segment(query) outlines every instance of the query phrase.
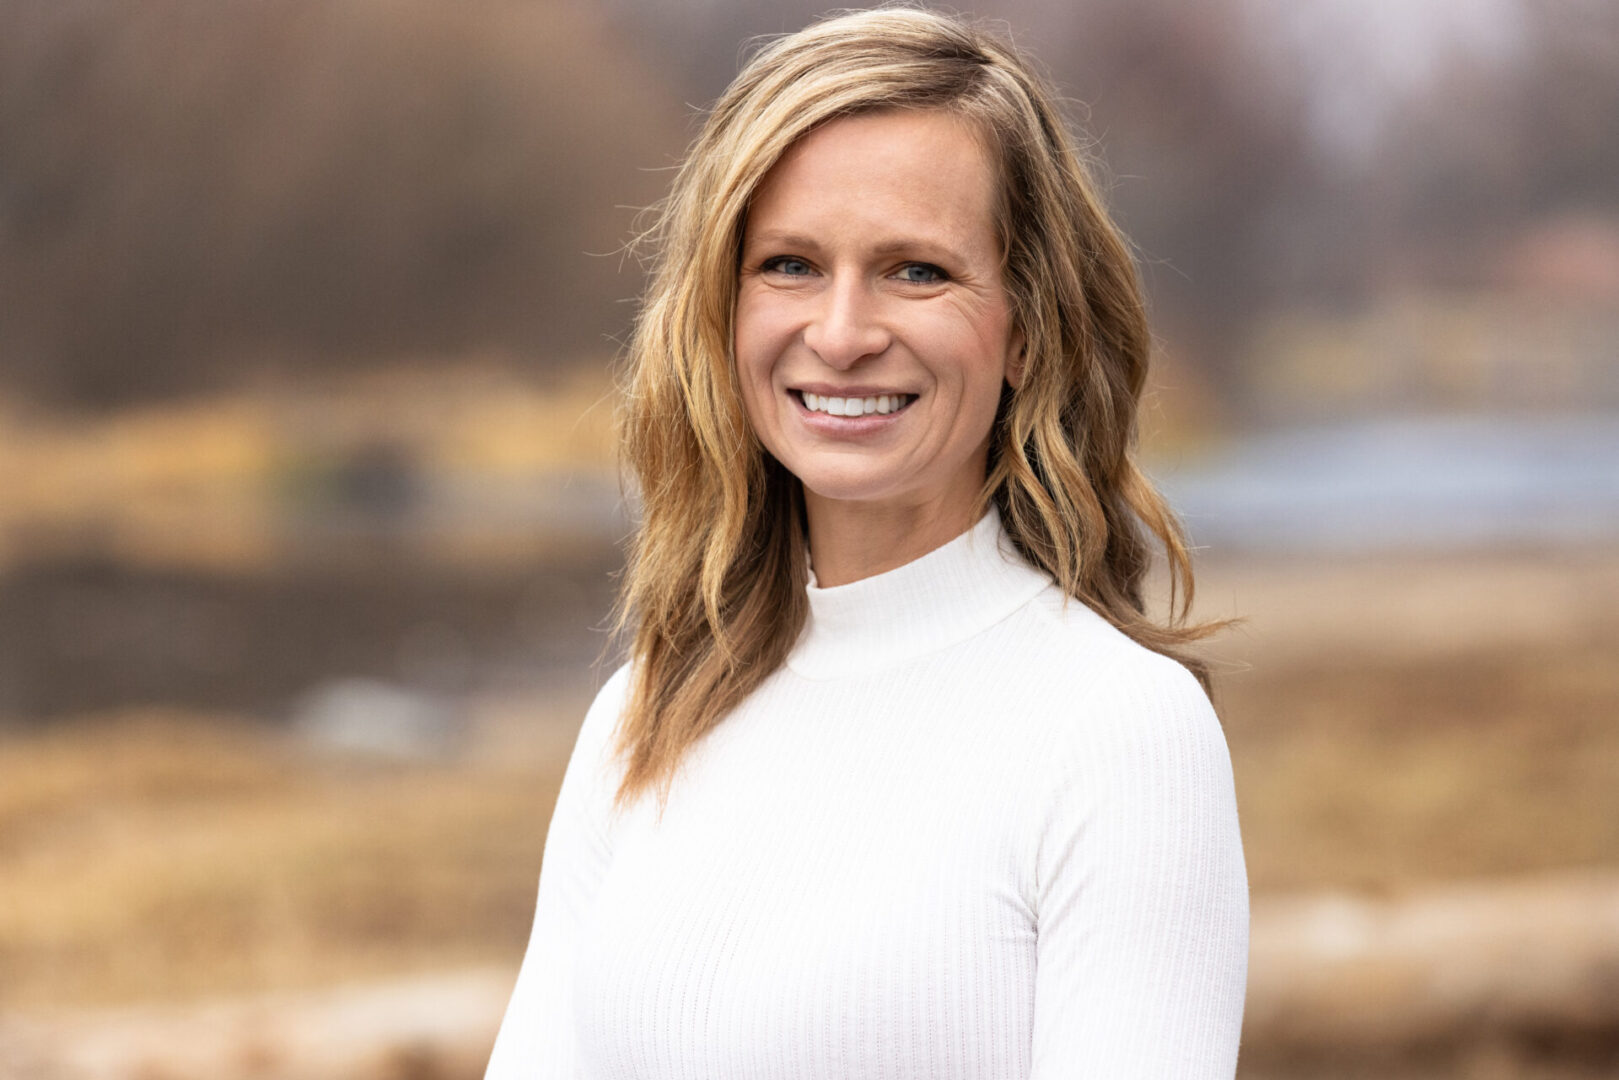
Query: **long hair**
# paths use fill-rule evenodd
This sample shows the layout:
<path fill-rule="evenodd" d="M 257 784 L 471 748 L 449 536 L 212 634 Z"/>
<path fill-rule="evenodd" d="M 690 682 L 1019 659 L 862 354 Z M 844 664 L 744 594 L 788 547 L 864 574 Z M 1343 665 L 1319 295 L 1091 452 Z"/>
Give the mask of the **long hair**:
<path fill-rule="evenodd" d="M 684 752 L 784 663 L 806 620 L 806 546 L 801 486 L 761 447 L 744 414 L 732 348 L 740 246 L 750 199 L 769 170 L 799 138 L 834 118 L 885 109 L 942 109 L 974 123 L 998 165 L 1005 287 L 1027 348 L 1020 385 L 1003 388 L 980 505 L 996 504 L 1015 547 L 1066 594 L 1089 606 L 1138 643 L 1179 660 L 1207 685 L 1207 669 L 1186 647 L 1210 629 L 1187 624 L 1193 583 L 1187 546 L 1172 513 L 1133 461 L 1137 410 L 1151 346 L 1141 291 L 1128 247 L 1107 214 L 1046 82 L 1008 42 L 960 20 L 913 8 L 890 8 L 833 17 L 768 45 L 753 58 L 716 103 L 643 240 L 655 245 L 655 270 L 631 341 L 622 433 L 622 453 L 639 487 L 643 514 L 620 597 L 620 628 L 633 627 L 631 692 L 617 735 L 626 769 L 617 796 L 622 806 L 651 788 L 663 799 Z M 1145 616 L 1141 585 L 1157 543 L 1168 557 L 1171 619 L 1162 625 Z"/>

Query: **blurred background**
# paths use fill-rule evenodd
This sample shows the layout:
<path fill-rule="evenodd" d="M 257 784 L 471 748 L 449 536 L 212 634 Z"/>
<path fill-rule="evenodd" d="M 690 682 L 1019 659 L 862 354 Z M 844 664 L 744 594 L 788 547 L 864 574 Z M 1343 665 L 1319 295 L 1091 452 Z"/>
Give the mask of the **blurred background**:
<path fill-rule="evenodd" d="M 730 0 L 259 0 L 0 0 L 0 1075 L 37 1078 L 478 1077 L 526 941 L 550 804 L 608 643 L 605 622 L 629 524 L 612 458 L 612 369 L 643 281 L 622 246 L 755 35 L 795 30 L 825 10 L 815 3 Z M 1161 347 L 1143 420 L 1146 457 L 1200 545 L 1199 610 L 1247 620 L 1213 645 L 1254 893 L 1254 959 L 1241 1074 L 1247 1079 L 1619 1077 L 1619 6 L 1603 0 L 988 0 L 977 8 L 1040 57 L 1069 98 L 1145 272 Z"/>

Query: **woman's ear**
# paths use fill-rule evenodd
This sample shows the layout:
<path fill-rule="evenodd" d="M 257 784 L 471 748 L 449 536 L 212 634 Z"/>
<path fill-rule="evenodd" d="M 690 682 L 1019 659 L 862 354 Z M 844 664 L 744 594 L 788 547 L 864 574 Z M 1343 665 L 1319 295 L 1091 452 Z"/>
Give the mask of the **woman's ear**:
<path fill-rule="evenodd" d="M 1027 356 L 1027 345 L 1025 336 L 1022 330 L 1019 328 L 1014 330 L 1008 344 L 1008 357 L 1005 373 L 1006 382 L 1014 389 L 1019 389 L 1025 372 Z"/>

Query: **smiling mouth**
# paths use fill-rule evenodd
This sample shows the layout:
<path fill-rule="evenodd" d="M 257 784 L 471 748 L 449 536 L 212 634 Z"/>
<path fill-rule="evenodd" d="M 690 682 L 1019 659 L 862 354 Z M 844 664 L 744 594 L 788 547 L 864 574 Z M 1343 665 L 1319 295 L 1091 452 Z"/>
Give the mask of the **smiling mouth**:
<path fill-rule="evenodd" d="M 914 394 L 890 394 L 862 397 L 842 397 L 816 394 L 797 390 L 792 392 L 808 411 L 834 416 L 855 417 L 876 414 L 884 415 L 900 411 L 916 399 Z"/>

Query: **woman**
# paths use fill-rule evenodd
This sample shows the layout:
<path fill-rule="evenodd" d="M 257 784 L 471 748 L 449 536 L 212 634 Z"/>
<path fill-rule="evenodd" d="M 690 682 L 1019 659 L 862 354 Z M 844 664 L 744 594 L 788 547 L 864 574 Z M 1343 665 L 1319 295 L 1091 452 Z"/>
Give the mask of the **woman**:
<path fill-rule="evenodd" d="M 774 43 L 752 61 L 715 106 L 662 211 L 658 268 L 632 346 L 625 444 L 645 505 L 625 591 L 632 660 L 609 680 L 586 718 L 550 825 L 533 937 L 489 1069 L 490 1078 L 1061 1077 L 1232 1077 L 1246 977 L 1247 895 L 1227 748 L 1186 646 L 1201 631 L 1144 617 L 1140 590 L 1153 539 L 1166 550 L 1184 613 L 1191 586 L 1186 552 L 1169 512 L 1130 458 L 1149 339 L 1133 268 L 1040 81 L 1010 45 L 948 17 L 893 8 L 835 18 Z"/>

